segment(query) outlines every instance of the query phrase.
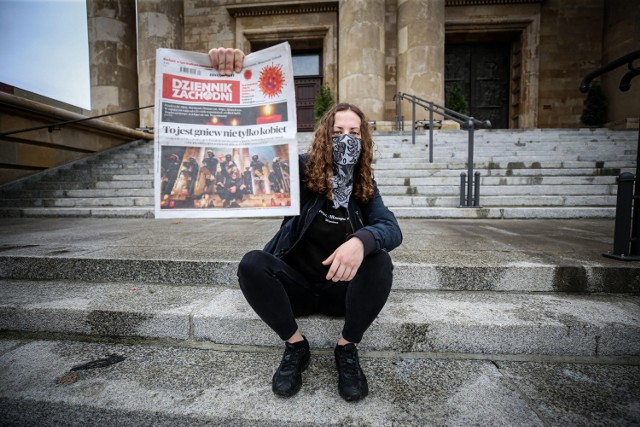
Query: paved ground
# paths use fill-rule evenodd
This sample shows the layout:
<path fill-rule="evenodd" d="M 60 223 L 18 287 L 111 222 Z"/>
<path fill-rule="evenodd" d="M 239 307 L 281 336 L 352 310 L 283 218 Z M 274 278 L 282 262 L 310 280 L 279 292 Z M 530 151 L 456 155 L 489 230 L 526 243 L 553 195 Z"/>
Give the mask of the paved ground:
<path fill-rule="evenodd" d="M 60 341 L 4 341 L 0 344 L 0 424 L 8 426 L 204 426 L 208 425 L 249 426 L 303 425 L 392 426 L 631 426 L 640 424 L 640 366 L 628 364 L 603 364 L 554 361 L 549 362 L 472 360 L 453 357 L 424 357 L 418 354 L 390 356 L 372 353 L 362 355 L 362 364 L 370 379 L 370 395 L 359 403 L 344 402 L 337 393 L 335 368 L 330 354 L 314 351 L 300 393 L 290 399 L 277 398 L 270 390 L 270 378 L 280 358 L 279 352 L 248 349 L 233 352 L 152 345 L 112 344 Z M 109 367 L 73 372 L 71 368 L 110 354 L 122 356 L 125 360 Z"/>
<path fill-rule="evenodd" d="M 281 218 L 247 219 L 157 219 L 97 218 L 3 218 L 0 222 L 0 249 L 4 255 L 30 255 L 88 256 L 105 258 L 212 260 L 238 260 L 248 250 L 262 247 L 278 228 Z M 614 220 L 585 219 L 531 220 L 458 220 L 399 219 L 404 238 L 403 245 L 392 252 L 395 263 L 413 262 L 466 265 L 480 263 L 504 264 L 509 259 L 524 258 L 537 256 L 551 262 L 565 263 L 570 262 L 615 266 L 621 264 L 603 257 L 602 253 L 612 250 Z"/>
<path fill-rule="evenodd" d="M 0 332 L 0 425 L 62 425 L 155 426 L 186 425 L 368 425 L 372 426 L 475 425 L 640 425 L 640 357 L 636 355 L 603 357 L 445 353 L 422 352 L 362 351 L 362 363 L 371 380 L 371 395 L 361 403 L 349 404 L 338 398 L 330 350 L 315 350 L 301 393 L 290 400 L 277 399 L 270 391 L 270 377 L 280 357 L 280 348 L 253 345 L 219 345 L 203 342 L 188 345 L 168 340 L 95 339 L 72 335 L 22 334 Z M 454 292 L 464 278 L 435 280 L 430 269 L 436 267 L 452 275 L 463 266 L 481 269 L 516 269 L 492 292 L 531 292 L 598 291 L 598 285 L 622 297 L 627 293 L 638 294 L 640 263 L 615 261 L 601 255 L 611 249 L 614 223 L 610 220 L 400 220 L 405 239 L 403 245 L 391 253 L 400 274 L 398 288 L 409 293 L 432 287 Z M 0 225 L 0 276 L 5 278 L 32 267 L 41 278 L 45 268 L 54 269 L 41 259 L 64 261 L 70 258 L 113 262 L 150 261 L 195 262 L 237 262 L 245 251 L 262 246 L 278 227 L 280 219 L 173 220 L 68 218 L 7 218 Z M 124 355 L 124 362 L 71 375 L 70 368 L 110 354 Z M 567 266 L 566 277 L 553 277 L 541 288 L 536 288 L 545 275 L 526 273 L 532 266 L 541 268 Z M 516 276 L 522 275 L 524 289 L 509 289 Z M 30 260 L 21 271 L 10 259 Z M 126 272 L 116 268 L 108 274 L 126 277 Z M 593 271 L 611 271 L 596 281 Z M 92 281 L 78 270 L 76 280 Z M 231 271 L 223 279 L 228 282 L 234 278 Z M 576 268 L 583 273 L 569 277 Z M 606 284 L 619 281 L 612 289 Z M 156 280 L 149 272 L 148 282 Z"/>

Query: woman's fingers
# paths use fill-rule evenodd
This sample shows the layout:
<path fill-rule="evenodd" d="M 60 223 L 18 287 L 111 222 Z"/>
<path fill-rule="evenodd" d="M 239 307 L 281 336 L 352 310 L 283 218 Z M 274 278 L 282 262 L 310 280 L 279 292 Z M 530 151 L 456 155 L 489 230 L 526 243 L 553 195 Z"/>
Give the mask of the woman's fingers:
<path fill-rule="evenodd" d="M 221 75 L 232 75 L 234 71 L 236 72 L 240 72 L 242 68 L 245 54 L 240 49 L 225 48 L 219 47 L 221 48 L 214 48 L 209 51 L 212 67 L 218 70 Z"/>

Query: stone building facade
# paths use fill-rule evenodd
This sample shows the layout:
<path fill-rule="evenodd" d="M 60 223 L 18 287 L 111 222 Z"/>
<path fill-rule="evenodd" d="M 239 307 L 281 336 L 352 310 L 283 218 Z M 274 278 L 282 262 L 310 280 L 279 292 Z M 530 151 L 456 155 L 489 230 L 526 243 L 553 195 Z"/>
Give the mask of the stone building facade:
<path fill-rule="evenodd" d="M 394 94 L 402 92 L 444 105 L 448 89 L 454 84 L 462 86 L 470 104 L 470 114 L 482 119 L 489 118 L 501 128 L 528 128 L 579 127 L 585 96 L 577 88 L 585 75 L 612 60 L 640 48 L 640 2 L 619 0 L 331 0 L 284 1 L 228 0 L 175 0 L 168 2 L 138 0 L 138 74 L 139 106 L 153 104 L 153 53 L 156 47 L 170 47 L 203 52 L 215 46 L 237 47 L 248 53 L 285 40 L 291 44 L 295 62 L 300 59 L 303 75 L 298 76 L 300 103 L 308 103 L 321 84 L 329 86 L 336 100 L 352 102 L 362 107 L 369 117 L 381 124 L 394 122 L 397 110 Z M 630 92 L 621 93 L 616 86 L 626 70 L 622 69 L 603 75 L 601 80 L 610 101 L 610 122 L 625 127 L 640 112 L 640 83 L 634 82 Z M 152 110 L 141 113 L 141 126 L 152 126 Z"/>

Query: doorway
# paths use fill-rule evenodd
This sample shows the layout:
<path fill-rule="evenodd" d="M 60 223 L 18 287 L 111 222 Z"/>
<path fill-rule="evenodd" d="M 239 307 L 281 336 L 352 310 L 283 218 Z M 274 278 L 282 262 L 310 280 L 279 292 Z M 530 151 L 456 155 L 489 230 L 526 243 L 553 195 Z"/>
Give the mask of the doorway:
<path fill-rule="evenodd" d="M 445 99 L 447 99 L 453 86 L 458 84 L 467 101 L 468 107 L 468 115 L 480 120 L 490 120 L 494 129 L 500 129 L 509 128 L 509 95 L 511 43 L 466 43 L 464 44 L 446 44 L 445 49 Z"/>
<path fill-rule="evenodd" d="M 322 67 L 321 60 L 322 56 L 320 51 L 313 51 L 309 52 L 296 52 L 292 53 L 296 101 L 298 132 L 312 132 L 314 129 L 314 106 L 316 97 L 318 96 L 323 82 L 321 73 Z"/>

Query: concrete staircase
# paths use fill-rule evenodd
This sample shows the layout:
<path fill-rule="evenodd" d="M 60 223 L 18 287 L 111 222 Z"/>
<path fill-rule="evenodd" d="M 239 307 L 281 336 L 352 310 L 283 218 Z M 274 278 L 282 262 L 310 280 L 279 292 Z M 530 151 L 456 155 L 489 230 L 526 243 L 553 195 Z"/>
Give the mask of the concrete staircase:
<path fill-rule="evenodd" d="M 612 220 L 447 220 L 400 219 L 405 242 L 391 254 L 394 261 L 394 287 L 388 303 L 360 345 L 363 367 L 369 376 L 371 395 L 355 405 L 342 401 L 338 395 L 331 352 L 343 321 L 318 315 L 300 319 L 300 325 L 313 346 L 313 358 L 300 393 L 290 400 L 277 399 L 270 391 L 270 380 L 282 352 L 281 342 L 257 317 L 242 298 L 234 271 L 243 253 L 261 246 L 279 227 L 280 219 L 154 220 L 127 218 L 6 218 L 0 225 L 0 425 L 204 426 L 209 425 L 365 425 L 369 426 L 482 425 L 631 425 L 639 423 L 640 359 L 640 264 L 616 262 L 600 255 L 611 247 Z M 111 354 L 125 360 L 100 366 Z M 95 369 L 71 370 L 93 360 Z"/>
<path fill-rule="evenodd" d="M 466 172 L 467 146 L 467 133 L 463 131 L 434 131 L 434 163 L 428 163 L 428 134 L 418 133 L 416 144 L 411 144 L 411 134 L 376 134 L 375 174 L 386 204 L 392 208 L 398 217 L 449 218 L 613 218 L 615 213 L 616 177 L 623 171 L 635 172 L 638 131 L 620 131 L 577 129 L 511 130 L 482 130 L 475 133 L 474 169 L 481 173 L 480 208 L 460 208 L 460 172 Z M 109 217 L 120 216 L 153 217 L 153 144 L 136 142 L 4 187 L 0 189 L 0 213 L 4 216 L 85 216 Z M 299 134 L 300 151 L 309 146 L 311 134 Z"/>
<path fill-rule="evenodd" d="M 460 173 L 467 173 L 468 135 L 465 131 L 434 131 L 433 163 L 429 163 L 428 135 L 418 135 L 415 144 L 411 144 L 410 135 L 400 138 L 378 138 L 376 176 L 386 203 L 401 217 L 452 218 L 551 218 L 614 217 L 617 191 L 616 177 L 623 171 L 635 173 L 638 138 L 637 131 L 617 131 L 578 129 L 567 130 L 548 129 L 514 131 L 484 130 L 475 132 L 474 171 L 480 173 L 480 208 L 460 208 Z"/>
<path fill-rule="evenodd" d="M 136 141 L 42 173 L 0 188 L 0 215 L 7 216 L 87 216 L 110 217 L 153 217 L 154 196 L 153 189 L 153 142 L 143 141 Z"/>

